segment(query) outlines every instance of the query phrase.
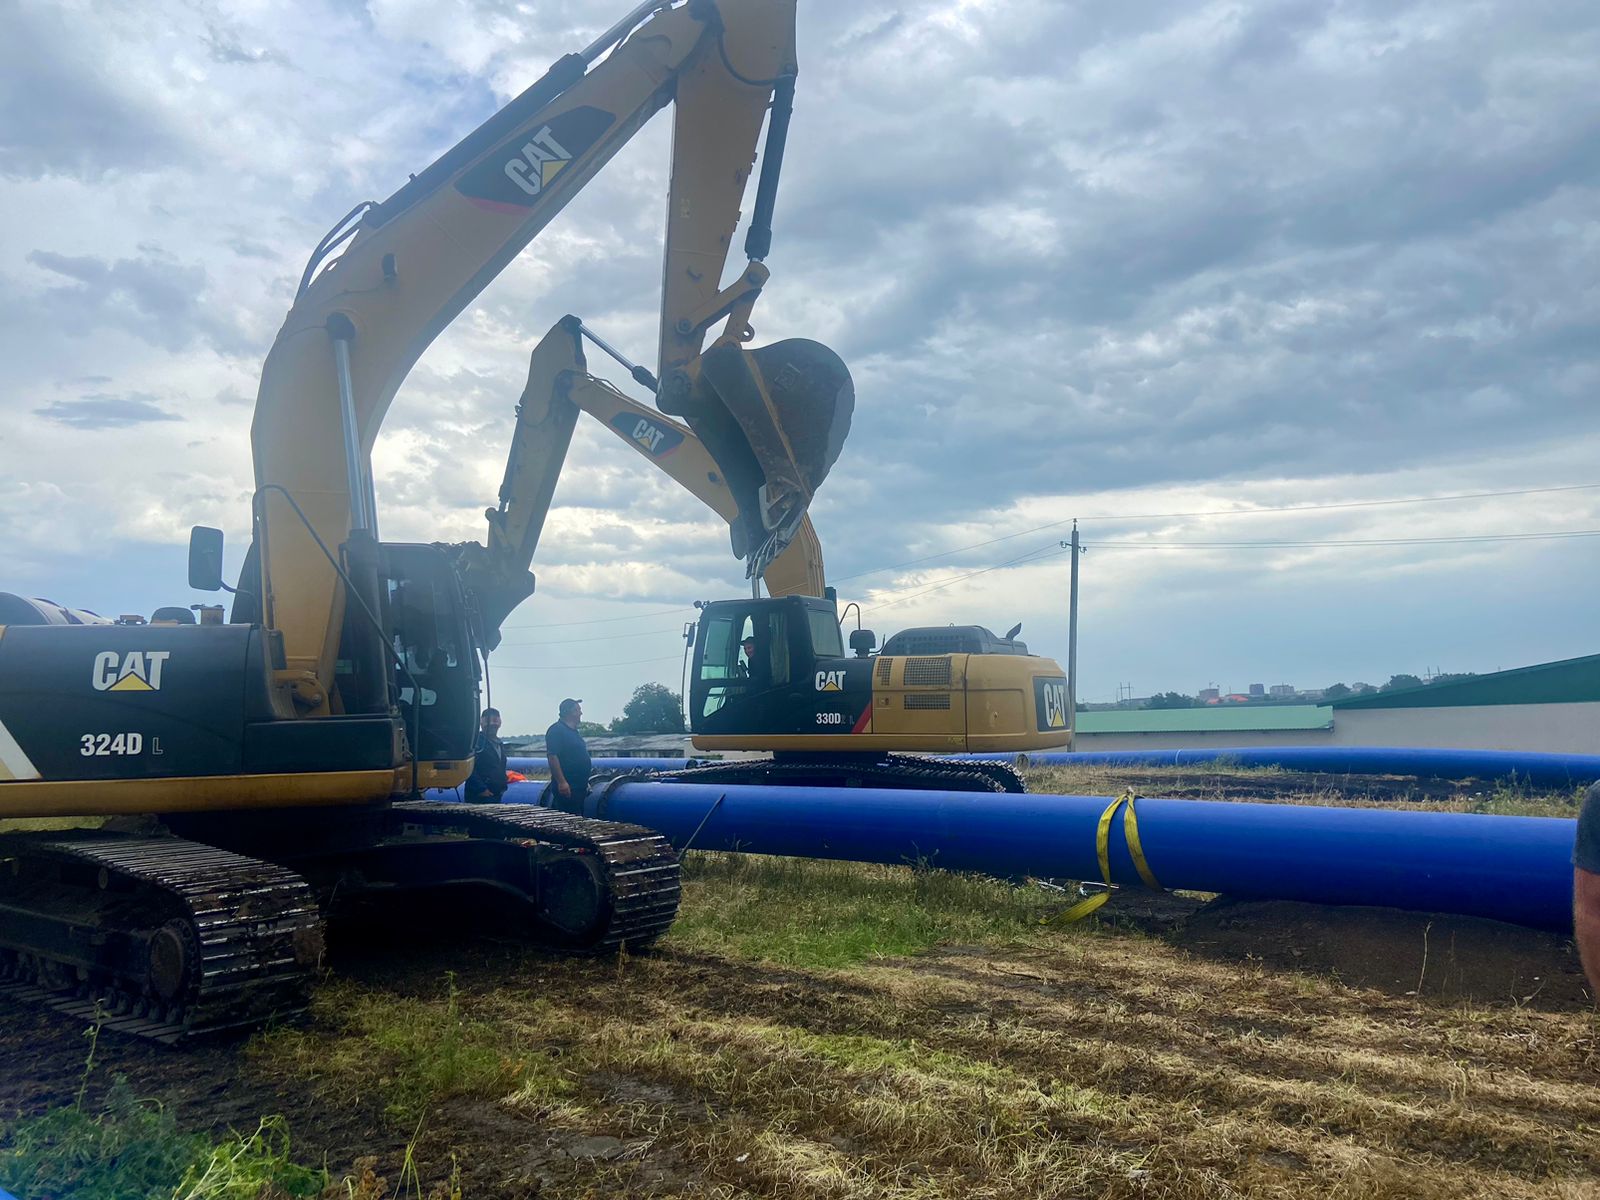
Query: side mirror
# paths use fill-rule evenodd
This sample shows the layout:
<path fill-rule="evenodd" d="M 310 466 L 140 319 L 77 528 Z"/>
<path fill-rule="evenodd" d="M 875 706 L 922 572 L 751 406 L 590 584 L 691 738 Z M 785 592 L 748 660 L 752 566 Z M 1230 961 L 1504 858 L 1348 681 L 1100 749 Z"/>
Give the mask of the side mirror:
<path fill-rule="evenodd" d="M 849 632 L 849 647 L 857 658 L 865 658 L 876 645 L 875 633 L 868 629 L 859 629 Z"/>
<path fill-rule="evenodd" d="M 207 591 L 218 591 L 223 589 L 222 572 L 224 537 L 222 530 L 196 525 L 191 531 L 188 562 L 188 581 L 191 588 Z"/>

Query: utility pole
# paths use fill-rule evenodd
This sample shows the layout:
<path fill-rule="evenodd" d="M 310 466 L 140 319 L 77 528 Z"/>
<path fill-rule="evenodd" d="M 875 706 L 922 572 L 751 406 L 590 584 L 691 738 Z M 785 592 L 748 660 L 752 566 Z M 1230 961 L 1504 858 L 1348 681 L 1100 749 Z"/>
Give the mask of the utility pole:
<path fill-rule="evenodd" d="M 1071 559 L 1069 593 L 1069 639 L 1067 673 L 1067 694 L 1066 707 L 1067 723 L 1075 741 L 1076 672 L 1079 560 L 1082 550 L 1079 538 L 1077 520 L 1074 518 L 1070 540 L 1059 544 L 1071 550 Z"/>

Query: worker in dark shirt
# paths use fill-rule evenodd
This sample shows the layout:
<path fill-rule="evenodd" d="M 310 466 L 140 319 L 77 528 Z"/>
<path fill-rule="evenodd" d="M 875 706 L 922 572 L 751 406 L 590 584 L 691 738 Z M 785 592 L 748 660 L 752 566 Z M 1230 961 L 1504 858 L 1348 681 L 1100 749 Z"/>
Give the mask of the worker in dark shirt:
<path fill-rule="evenodd" d="M 464 798 L 469 803 L 498 803 L 508 788 L 506 751 L 498 736 L 502 721 L 500 712 L 494 708 L 486 708 L 482 714 L 480 731 L 474 745 L 474 765 L 472 773 L 464 785 Z"/>
<path fill-rule="evenodd" d="M 1594 994 L 1600 997 L 1600 783 L 1594 783 L 1588 790 L 1578 823 L 1574 859 L 1574 917 L 1575 939 L 1582 963 Z"/>
<path fill-rule="evenodd" d="M 582 715 L 581 700 L 568 698 L 561 701 L 558 721 L 548 728 L 545 735 L 545 745 L 550 774 L 550 783 L 545 793 L 550 805 L 563 811 L 581 815 L 584 801 L 587 794 L 591 767 L 591 759 L 584 739 L 577 731 Z"/>

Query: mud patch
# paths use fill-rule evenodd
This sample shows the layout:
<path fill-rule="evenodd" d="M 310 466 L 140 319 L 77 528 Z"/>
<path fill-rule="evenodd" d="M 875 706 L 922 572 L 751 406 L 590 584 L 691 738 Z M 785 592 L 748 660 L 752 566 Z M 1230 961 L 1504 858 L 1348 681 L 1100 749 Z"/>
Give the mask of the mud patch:
<path fill-rule="evenodd" d="M 1223 898 L 1196 909 L 1166 936 L 1169 943 L 1204 957 L 1332 977 L 1344 985 L 1443 1002 L 1466 1000 L 1489 1005 L 1525 1006 L 1544 1011 L 1581 1011 L 1594 1003 L 1570 937 L 1479 918 L 1356 906 L 1327 906 L 1285 901 L 1233 901 Z"/>

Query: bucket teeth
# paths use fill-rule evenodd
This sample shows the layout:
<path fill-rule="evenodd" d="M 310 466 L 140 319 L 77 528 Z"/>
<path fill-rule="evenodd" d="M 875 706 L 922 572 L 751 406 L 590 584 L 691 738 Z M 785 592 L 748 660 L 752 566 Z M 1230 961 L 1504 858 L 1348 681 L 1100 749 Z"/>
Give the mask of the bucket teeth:
<path fill-rule="evenodd" d="M 840 454 L 853 415 L 854 391 L 849 371 L 839 356 L 827 347 L 808 339 L 789 339 L 750 351 L 732 342 L 721 342 L 703 354 L 694 375 L 662 389 L 658 400 L 663 411 L 683 416 L 718 464 L 740 511 L 731 531 L 734 556 L 747 560 L 747 574 L 757 574 L 791 542 L 815 493 Z"/>

